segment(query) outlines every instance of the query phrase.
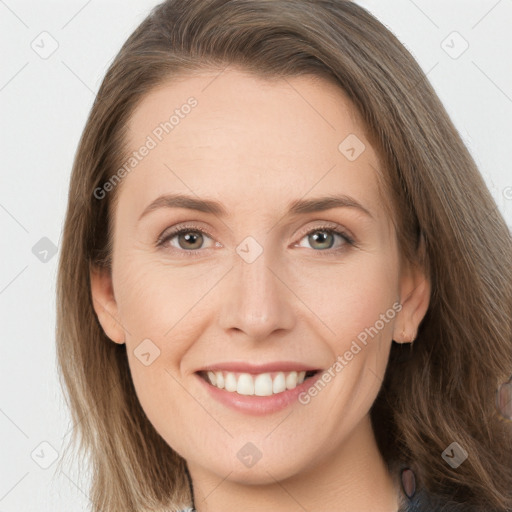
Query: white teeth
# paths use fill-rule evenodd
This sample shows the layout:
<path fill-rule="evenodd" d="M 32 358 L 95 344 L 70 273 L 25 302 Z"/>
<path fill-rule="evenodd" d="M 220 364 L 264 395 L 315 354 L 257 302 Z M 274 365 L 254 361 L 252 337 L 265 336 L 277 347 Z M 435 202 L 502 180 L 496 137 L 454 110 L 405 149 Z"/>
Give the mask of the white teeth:
<path fill-rule="evenodd" d="M 238 379 L 236 391 L 240 394 L 247 395 L 254 395 L 254 381 L 251 375 L 246 373 L 242 373 Z"/>
<path fill-rule="evenodd" d="M 215 372 L 216 380 L 216 384 L 212 383 L 213 384 L 217 386 L 218 388 L 223 389 L 225 385 L 224 377 L 223 373 L 219 371 L 220 372 Z"/>
<path fill-rule="evenodd" d="M 305 379 L 306 371 L 277 372 L 273 379 L 271 373 L 263 373 L 256 375 L 245 373 L 235 374 L 234 372 L 208 371 L 207 374 L 208 381 L 215 387 L 231 392 L 236 392 L 242 395 L 268 396 L 282 392 L 286 390 L 290 390 L 303 383 Z"/>
<path fill-rule="evenodd" d="M 270 374 L 266 373 L 260 374 L 254 379 L 254 394 L 258 396 L 267 396 L 272 395 L 273 391 L 273 383 Z"/>
<path fill-rule="evenodd" d="M 234 374 L 229 372 L 225 375 L 225 389 L 228 391 L 233 392 L 237 390 L 237 379 L 236 379 Z"/>
<path fill-rule="evenodd" d="M 285 376 L 283 372 L 279 372 L 274 379 L 273 384 L 273 393 L 279 393 L 286 390 L 286 385 Z"/>
<path fill-rule="evenodd" d="M 297 372 L 295 371 L 291 371 L 286 377 L 286 386 L 288 390 L 295 388 L 297 384 Z"/>

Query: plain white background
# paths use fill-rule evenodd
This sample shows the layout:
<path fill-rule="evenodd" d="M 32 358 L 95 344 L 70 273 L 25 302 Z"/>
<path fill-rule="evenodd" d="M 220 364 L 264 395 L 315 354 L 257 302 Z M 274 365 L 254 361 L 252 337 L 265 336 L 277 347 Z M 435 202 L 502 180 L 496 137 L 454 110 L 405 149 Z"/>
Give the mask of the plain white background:
<path fill-rule="evenodd" d="M 0 44 L 3 49 L 0 71 L 1 152 L 0 224 L 1 228 L 0 309 L 2 318 L 0 413 L 1 472 L 0 477 L 0 512 L 75 512 L 89 509 L 87 478 L 79 480 L 76 465 L 70 464 L 63 473 L 56 471 L 56 458 L 60 457 L 73 425 L 64 404 L 55 368 L 55 280 L 68 183 L 74 152 L 94 97 L 108 66 L 124 41 L 157 2 L 140 0 L 76 0 L 46 1 L 0 0 Z M 512 113 L 512 40 L 510 36 L 512 5 L 511 0 L 395 0 L 384 2 L 377 0 L 359 0 L 397 35 L 424 69 L 480 168 L 508 225 L 512 227 L 512 130 L 510 121 Z"/>

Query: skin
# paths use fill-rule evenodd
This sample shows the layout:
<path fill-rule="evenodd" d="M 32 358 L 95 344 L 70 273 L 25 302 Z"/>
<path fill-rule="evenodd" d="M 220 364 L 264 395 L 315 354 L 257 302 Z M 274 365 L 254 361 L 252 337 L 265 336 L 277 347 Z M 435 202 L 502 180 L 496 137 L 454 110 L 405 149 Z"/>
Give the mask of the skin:
<path fill-rule="evenodd" d="M 380 162 L 351 103 L 340 88 L 319 77 L 306 76 L 268 81 L 232 67 L 220 74 L 206 71 L 164 84 L 148 94 L 138 106 L 130 121 L 127 141 L 131 150 L 137 150 L 151 132 L 192 95 L 199 103 L 125 178 L 117 190 L 118 202 L 115 211 L 112 273 L 94 270 L 91 279 L 95 310 L 108 337 L 115 343 L 125 343 L 135 388 L 143 409 L 161 436 L 187 461 L 193 482 L 197 511 L 260 511 L 270 507 L 275 511 L 318 510 L 319 499 L 324 510 L 392 512 L 398 508 L 400 490 L 394 475 L 390 475 L 377 448 L 368 413 L 381 385 L 392 341 L 402 343 L 411 342 L 428 307 L 430 286 L 422 270 L 402 263 L 393 225 L 376 178 Z M 403 308 L 308 405 L 295 403 L 281 411 L 261 416 L 243 414 L 212 400 L 193 372 L 207 365 L 224 361 L 297 361 L 327 370 L 360 333 L 371 326 L 397 301 Z M 158 208 L 139 218 L 151 201 L 165 193 L 180 193 L 221 202 L 227 211 L 226 217 L 180 208 Z M 289 215 L 286 209 L 293 200 L 344 193 L 365 207 L 371 216 L 354 207 L 340 207 L 312 213 Z M 210 232 L 192 244 L 196 256 L 189 257 L 188 241 L 178 236 L 157 248 L 158 237 L 170 227 L 185 223 Z M 250 235 L 264 250 L 254 262 L 248 263 L 237 254 L 236 247 Z M 352 162 L 337 147 L 351 133 L 366 145 L 364 152 Z M 148 337 L 161 353 L 149 366 L 142 365 L 133 352 Z M 354 246 L 335 233 L 322 243 L 306 233 L 325 227 L 325 223 L 351 234 Z M 254 443 L 263 457 L 249 469 L 236 456 L 247 442 Z"/>

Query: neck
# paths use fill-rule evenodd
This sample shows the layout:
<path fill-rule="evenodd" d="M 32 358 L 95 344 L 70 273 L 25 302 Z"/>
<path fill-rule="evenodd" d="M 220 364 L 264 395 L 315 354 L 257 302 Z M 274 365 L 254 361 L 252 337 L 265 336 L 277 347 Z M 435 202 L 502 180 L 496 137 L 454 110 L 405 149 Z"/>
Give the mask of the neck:
<path fill-rule="evenodd" d="M 314 510 L 319 508 L 319 502 L 322 509 L 338 512 L 396 512 L 399 507 L 399 487 L 398 478 L 390 475 L 379 451 L 373 433 L 369 416 L 366 416 L 341 446 L 333 448 L 329 447 L 305 468 L 288 479 L 260 485 L 230 481 L 228 476 L 215 475 L 203 467 L 189 462 L 188 465 L 193 484 L 195 509 L 199 512 L 237 512 L 241 510 L 248 512 L 266 510 L 270 507 L 275 512 L 294 512 L 298 510 Z"/>

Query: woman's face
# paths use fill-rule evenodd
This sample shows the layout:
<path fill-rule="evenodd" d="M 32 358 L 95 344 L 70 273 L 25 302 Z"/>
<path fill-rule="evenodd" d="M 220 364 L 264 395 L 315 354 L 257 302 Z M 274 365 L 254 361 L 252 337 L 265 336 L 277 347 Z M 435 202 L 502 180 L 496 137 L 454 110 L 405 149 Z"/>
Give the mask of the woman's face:
<path fill-rule="evenodd" d="M 264 483 L 296 475 L 340 455 L 364 458 L 373 439 L 368 413 L 381 385 L 392 340 L 410 342 L 428 304 L 428 286 L 419 272 L 401 265 L 394 228 L 376 178 L 381 164 L 344 92 L 325 80 L 307 76 L 268 81 L 230 68 L 221 73 L 203 73 L 167 83 L 145 97 L 130 120 L 127 141 L 132 160 L 127 159 L 121 184 L 101 189 L 119 195 L 115 212 L 112 274 L 94 273 L 91 280 L 96 312 L 108 336 L 117 343 L 125 343 L 134 385 L 146 415 L 162 437 L 197 470 L 239 482 Z M 207 383 L 209 369 L 217 385 Z"/>

